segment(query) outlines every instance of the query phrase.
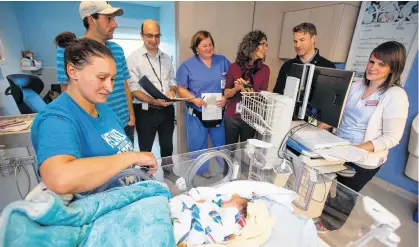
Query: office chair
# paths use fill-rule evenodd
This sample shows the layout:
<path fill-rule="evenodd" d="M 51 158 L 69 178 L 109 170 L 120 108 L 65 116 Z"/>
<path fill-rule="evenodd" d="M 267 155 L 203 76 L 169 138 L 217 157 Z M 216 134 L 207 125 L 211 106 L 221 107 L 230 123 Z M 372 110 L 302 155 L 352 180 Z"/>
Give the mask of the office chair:
<path fill-rule="evenodd" d="M 9 82 L 10 86 L 5 90 L 5 95 L 12 95 L 18 107 L 21 114 L 27 114 L 36 113 L 43 109 L 47 105 L 43 100 L 39 94 L 41 93 L 44 87 L 43 81 L 38 77 L 33 75 L 23 74 L 12 74 L 5 77 Z"/>

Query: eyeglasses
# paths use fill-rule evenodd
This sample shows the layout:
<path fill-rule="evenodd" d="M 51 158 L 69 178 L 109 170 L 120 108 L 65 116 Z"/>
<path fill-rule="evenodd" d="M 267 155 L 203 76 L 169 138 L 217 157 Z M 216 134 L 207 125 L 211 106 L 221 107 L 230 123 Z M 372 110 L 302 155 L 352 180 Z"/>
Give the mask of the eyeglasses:
<path fill-rule="evenodd" d="M 258 44 L 260 45 L 258 46 L 263 46 L 268 47 L 268 43 L 264 42 L 262 42 Z"/>
<path fill-rule="evenodd" d="M 155 34 L 155 35 L 147 33 L 143 33 L 143 37 L 144 36 L 148 38 L 152 39 L 153 37 L 157 39 L 160 39 L 162 35 L 160 34 Z"/>

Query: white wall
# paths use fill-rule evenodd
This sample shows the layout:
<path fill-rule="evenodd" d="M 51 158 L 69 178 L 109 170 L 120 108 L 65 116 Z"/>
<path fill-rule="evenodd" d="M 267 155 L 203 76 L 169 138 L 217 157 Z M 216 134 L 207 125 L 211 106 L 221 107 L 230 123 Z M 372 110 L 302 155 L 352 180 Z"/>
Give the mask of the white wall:
<path fill-rule="evenodd" d="M 0 2 L 0 38 L 4 47 L 6 61 L 0 64 L 0 115 L 18 115 L 20 113 L 12 96 L 5 96 L 4 92 L 9 85 L 6 76 L 10 74 L 19 73 L 23 73 L 20 69 L 20 65 L 21 51 L 24 49 L 20 30 L 14 7 L 12 2 Z"/>

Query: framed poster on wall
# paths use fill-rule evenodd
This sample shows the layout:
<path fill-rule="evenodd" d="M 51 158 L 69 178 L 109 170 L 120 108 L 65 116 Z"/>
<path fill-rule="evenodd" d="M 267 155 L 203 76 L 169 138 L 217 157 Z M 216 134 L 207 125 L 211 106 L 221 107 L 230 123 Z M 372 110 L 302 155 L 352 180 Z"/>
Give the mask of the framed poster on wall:
<path fill-rule="evenodd" d="M 404 71 L 401 77 L 401 83 L 404 85 L 417 52 L 418 48 L 418 1 L 364 1 L 361 6 L 347 61 L 345 69 L 354 71 L 358 79 L 363 77 L 370 54 L 375 47 L 384 42 L 393 40 L 404 44 L 407 52 L 407 59 Z"/>

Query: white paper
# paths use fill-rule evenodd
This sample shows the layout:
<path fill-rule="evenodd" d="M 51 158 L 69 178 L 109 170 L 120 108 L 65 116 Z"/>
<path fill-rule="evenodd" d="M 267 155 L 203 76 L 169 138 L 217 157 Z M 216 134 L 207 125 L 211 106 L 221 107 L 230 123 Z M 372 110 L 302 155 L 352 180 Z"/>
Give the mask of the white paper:
<path fill-rule="evenodd" d="M 220 100 L 222 98 L 222 94 L 220 93 L 204 93 L 203 92 L 202 97 L 207 104 L 207 106 L 206 107 L 202 107 L 202 120 L 217 120 L 222 119 L 222 107 L 220 107 L 216 106 L 216 101 Z"/>

